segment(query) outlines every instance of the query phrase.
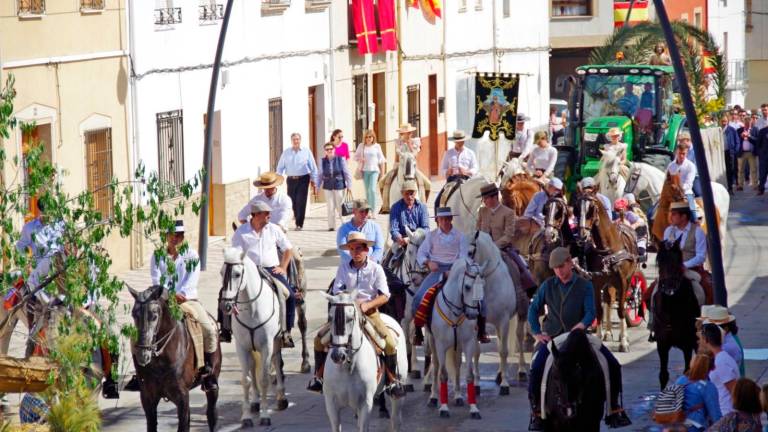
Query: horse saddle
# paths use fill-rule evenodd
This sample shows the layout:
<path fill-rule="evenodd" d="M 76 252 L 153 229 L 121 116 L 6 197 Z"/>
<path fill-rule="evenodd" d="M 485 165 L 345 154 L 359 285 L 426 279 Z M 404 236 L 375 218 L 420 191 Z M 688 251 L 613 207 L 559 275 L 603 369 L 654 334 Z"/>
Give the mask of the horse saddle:
<path fill-rule="evenodd" d="M 610 396 L 610 375 L 607 360 L 601 352 L 602 343 L 599 338 L 592 334 L 587 334 L 587 338 L 603 373 L 605 388 L 605 394 Z M 554 361 L 553 355 L 550 355 L 547 359 L 545 364 L 542 382 L 541 383 L 541 407 L 546 408 L 546 393 L 549 374 Z M 548 348 L 551 353 L 553 344 L 559 349 L 561 349 L 569 334 L 569 331 L 554 338 L 548 343 Z M 546 409 L 542 409 L 541 412 L 542 419 L 546 419 Z M 606 412 L 610 412 L 607 405 L 610 398 L 606 396 Z"/>
<path fill-rule="evenodd" d="M 261 277 L 270 286 L 274 292 L 284 299 L 288 298 L 290 296 L 290 292 L 286 286 L 283 283 L 277 279 L 267 270 L 261 266 L 257 266 Z"/>
<path fill-rule="evenodd" d="M 414 322 L 416 326 L 421 327 L 426 325 L 431 326 L 432 313 L 434 300 L 448 279 L 444 275 L 440 282 L 427 289 L 421 301 L 418 305 L 414 305 Z"/>
<path fill-rule="evenodd" d="M 627 182 L 625 186 L 624 193 L 630 193 L 634 191 L 636 187 L 641 174 L 641 169 L 635 166 L 632 169 L 628 177 Z"/>
<path fill-rule="evenodd" d="M 201 369 L 204 365 L 204 347 L 203 330 L 193 311 L 185 308 L 183 302 L 180 307 L 184 313 L 183 321 L 186 329 L 193 343 L 195 358 L 195 369 Z M 214 318 L 210 316 L 211 322 L 215 322 Z"/>
<path fill-rule="evenodd" d="M 450 198 L 459 188 L 463 184 L 464 180 L 460 178 L 460 179 L 450 182 L 446 183 L 442 188 L 440 192 L 440 198 L 439 207 L 446 207 L 448 202 Z"/>

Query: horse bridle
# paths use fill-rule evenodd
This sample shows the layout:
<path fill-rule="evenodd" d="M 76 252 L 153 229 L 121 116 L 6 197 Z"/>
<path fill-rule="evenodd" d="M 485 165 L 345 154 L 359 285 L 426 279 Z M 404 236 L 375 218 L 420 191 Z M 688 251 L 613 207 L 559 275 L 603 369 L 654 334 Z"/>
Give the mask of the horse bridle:
<path fill-rule="evenodd" d="M 148 345 L 138 344 L 133 345 L 140 350 L 150 351 L 151 357 L 157 357 L 164 351 L 177 329 L 177 326 L 173 326 L 173 328 L 166 334 L 158 338 L 159 330 L 156 330 L 151 342 Z M 146 306 L 149 304 L 157 302 L 159 305 L 159 300 L 158 299 L 142 301 L 136 299 L 136 304 L 139 305 L 141 319 L 145 322 L 149 322 L 148 316 L 149 312 Z M 158 328 L 162 320 L 162 306 L 158 310 Z"/>
<path fill-rule="evenodd" d="M 464 299 L 464 293 L 465 289 L 463 289 L 469 285 L 466 282 L 467 278 L 470 278 L 472 282 L 469 286 L 472 286 L 480 275 L 479 266 L 473 261 L 468 260 L 460 285 L 461 286 L 459 300 L 459 304 L 458 305 L 450 301 L 446 295 L 445 290 L 441 290 L 441 297 L 453 315 L 457 316 L 461 316 L 466 314 L 467 309 L 476 310 L 479 314 L 481 307 L 480 305 L 476 306 L 467 305 Z M 470 269 L 474 269 L 476 270 L 470 273 Z"/>
<path fill-rule="evenodd" d="M 544 204 L 545 214 L 546 215 L 544 227 L 547 228 L 553 228 L 558 234 L 567 216 L 567 204 L 562 197 L 557 196 L 551 198 Z M 561 212 L 561 217 L 559 221 L 555 220 L 555 217 L 557 213 L 556 211 L 552 212 L 548 212 L 545 210 L 551 206 L 556 206 Z"/>
<path fill-rule="evenodd" d="M 253 298 L 249 298 L 244 301 L 238 301 L 237 299 L 243 287 L 245 279 L 245 272 L 241 276 L 240 281 L 233 297 L 224 297 L 223 293 L 226 288 L 231 286 L 232 270 L 234 266 L 241 266 L 245 268 L 244 264 L 240 263 L 225 263 L 224 280 L 222 287 L 219 294 L 219 305 L 222 302 L 230 302 L 235 304 L 232 314 L 237 322 L 246 329 L 248 330 L 253 351 L 257 351 L 254 340 L 256 331 L 271 321 L 276 312 L 273 301 L 272 313 L 264 321 L 255 326 L 249 326 L 240 319 L 237 306 L 239 304 L 250 304 L 258 300 L 263 292 L 264 284 L 264 278 L 259 274 L 260 284 L 258 294 Z M 280 301 L 279 296 L 277 301 Z"/>
<path fill-rule="evenodd" d="M 357 324 L 363 320 L 358 315 L 358 307 L 356 303 L 353 302 L 349 303 L 334 303 L 330 306 L 334 307 L 334 318 L 332 324 L 332 335 L 339 336 L 346 332 L 346 316 L 343 314 L 347 307 L 352 307 L 354 314 L 353 325 L 359 325 Z M 353 331 L 350 331 L 345 344 L 337 344 L 333 342 L 333 338 L 331 338 L 330 347 L 333 348 L 343 348 L 348 350 L 349 354 L 346 358 L 346 363 L 351 363 L 352 359 L 357 352 L 362 348 L 364 335 L 361 332 L 359 344 L 355 349 L 353 339 Z M 341 317 L 341 322 L 338 321 Z"/>

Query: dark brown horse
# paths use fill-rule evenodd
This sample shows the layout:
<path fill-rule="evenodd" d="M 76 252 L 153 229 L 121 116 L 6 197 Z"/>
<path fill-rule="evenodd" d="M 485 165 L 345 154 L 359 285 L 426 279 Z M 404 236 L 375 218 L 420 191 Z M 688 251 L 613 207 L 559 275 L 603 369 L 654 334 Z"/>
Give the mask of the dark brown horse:
<path fill-rule="evenodd" d="M 635 233 L 626 225 L 617 225 L 612 222 L 600 200 L 590 195 L 582 195 L 578 201 L 580 207 L 579 224 L 579 232 L 587 267 L 590 273 L 595 291 L 598 325 L 598 335 L 604 326 L 603 341 L 612 340 L 610 310 L 614 302 L 618 302 L 618 313 L 620 324 L 619 350 L 624 353 L 629 351 L 625 313 L 626 294 L 632 277 L 636 270 L 638 253 Z"/>
<path fill-rule="evenodd" d="M 160 286 L 153 286 L 144 291 L 138 292 L 129 287 L 129 291 L 136 301 L 132 310 L 132 314 L 139 338 L 133 345 L 133 359 L 140 385 L 140 395 L 147 422 L 147 431 L 157 431 L 157 405 L 162 398 L 168 399 L 177 406 L 178 432 L 190 430 L 189 390 L 200 384 L 201 378 L 197 369 L 193 342 L 183 320 L 176 320 L 172 315 L 168 302 L 168 291 Z M 217 421 L 216 405 L 218 397 L 218 390 L 206 391 L 207 405 L 206 417 L 210 431 L 214 431 Z M 221 368 L 221 348 L 217 341 L 217 350 L 213 359 L 213 372 L 218 378 Z"/>
<path fill-rule="evenodd" d="M 528 247 L 528 259 L 529 267 L 537 283 L 540 284 L 547 279 L 555 274 L 549 267 L 548 262 L 551 251 L 560 246 L 571 247 L 575 240 L 569 224 L 569 211 L 567 203 L 563 197 L 552 197 L 543 206 L 544 225 L 532 238 Z"/>

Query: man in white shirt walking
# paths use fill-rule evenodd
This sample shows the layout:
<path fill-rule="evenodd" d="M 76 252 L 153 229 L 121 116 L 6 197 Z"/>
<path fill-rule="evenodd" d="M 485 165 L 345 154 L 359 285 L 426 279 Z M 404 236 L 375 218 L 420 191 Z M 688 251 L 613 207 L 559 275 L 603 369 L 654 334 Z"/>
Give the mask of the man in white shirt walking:
<path fill-rule="evenodd" d="M 691 219 L 694 223 L 698 223 L 698 218 L 693 187 L 694 181 L 697 176 L 697 168 L 695 164 L 687 158 L 689 152 L 691 147 L 691 135 L 687 132 L 681 132 L 678 137 L 677 146 L 675 152 L 675 159 L 667 166 L 667 173 L 674 175 L 679 175 L 681 186 L 691 209 Z"/>
<path fill-rule="evenodd" d="M 285 287 L 289 293 L 285 302 L 281 302 L 281 314 L 283 318 L 283 347 L 292 348 L 294 344 L 290 334 L 294 322 L 296 301 L 296 292 L 287 279 L 288 268 L 293 253 L 291 243 L 283 232 L 277 225 L 270 223 L 271 209 L 267 203 L 257 202 L 251 206 L 251 219 L 249 223 L 241 225 L 234 234 L 232 241 L 232 246 L 241 248 L 256 265 L 265 269 L 274 279 Z M 283 253 L 282 260 L 278 256 L 278 247 Z M 278 286 L 278 294 L 283 297 L 283 290 Z"/>
<path fill-rule="evenodd" d="M 269 205 L 272 209 L 270 222 L 280 226 L 286 233 L 292 213 L 292 201 L 290 197 L 277 189 L 284 182 L 284 177 L 273 172 L 269 171 L 261 174 L 259 178 L 252 183 L 256 188 L 261 189 L 261 192 L 255 196 L 242 208 L 238 214 L 238 219 L 241 224 L 245 224 L 250 216 L 251 206 L 257 202 L 261 201 Z"/>

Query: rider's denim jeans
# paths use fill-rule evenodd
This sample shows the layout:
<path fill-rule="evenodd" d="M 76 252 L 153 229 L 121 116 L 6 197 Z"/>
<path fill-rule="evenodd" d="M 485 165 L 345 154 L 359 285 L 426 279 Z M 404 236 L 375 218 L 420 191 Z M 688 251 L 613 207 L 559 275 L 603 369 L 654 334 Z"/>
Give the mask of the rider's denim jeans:
<path fill-rule="evenodd" d="M 686 198 L 688 202 L 691 212 L 691 222 L 699 221 L 698 220 L 697 209 L 694 194 L 686 194 Z"/>
<path fill-rule="evenodd" d="M 277 279 L 287 287 L 290 293 L 290 294 L 286 302 L 286 325 L 288 333 L 293 328 L 295 319 L 296 302 L 295 297 L 295 288 L 289 282 L 285 275 L 273 273 L 273 269 L 276 267 L 265 267 L 275 279 Z"/>

